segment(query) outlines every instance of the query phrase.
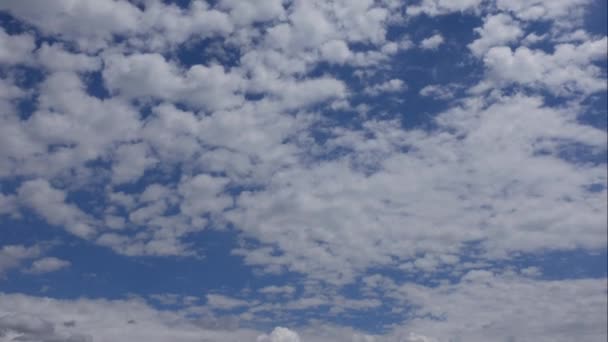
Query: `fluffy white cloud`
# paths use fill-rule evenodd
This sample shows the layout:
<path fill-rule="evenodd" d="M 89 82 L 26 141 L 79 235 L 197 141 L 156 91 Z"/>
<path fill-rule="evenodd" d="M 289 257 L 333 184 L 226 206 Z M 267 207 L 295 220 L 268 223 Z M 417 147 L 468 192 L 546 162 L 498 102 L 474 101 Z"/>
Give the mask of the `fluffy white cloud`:
<path fill-rule="evenodd" d="M 313 167 L 280 170 L 264 190 L 242 193 L 237 200 L 237 210 L 227 213 L 229 219 L 251 236 L 270 246 L 249 251 L 240 249 L 248 263 L 265 267 L 270 271 L 282 267 L 333 282 L 349 282 L 355 274 L 372 265 L 390 264 L 393 258 L 408 259 L 420 254 L 438 255 L 459 252 L 466 242 L 483 240 L 489 254 L 500 256 L 511 251 L 531 252 L 539 248 L 601 248 L 605 242 L 605 192 L 587 192 L 588 183 L 606 183 L 603 166 L 577 166 L 559 158 L 560 141 L 578 141 L 599 150 L 605 150 L 605 132 L 575 123 L 571 107 L 560 110 L 544 107 L 540 99 L 517 96 L 487 106 L 474 97 L 464 107 L 453 109 L 439 116 L 438 123 L 445 131 L 430 133 L 420 131 L 404 132 L 389 123 L 369 123 L 366 133 L 342 132 L 326 145 L 353 150 L 352 155 Z M 285 254 L 275 255 L 274 245 Z M 564 201 L 564 196 L 578 200 Z M 536 151 L 544 151 L 545 156 L 538 155 Z"/>
<path fill-rule="evenodd" d="M 453 12 L 463 12 L 478 9 L 483 2 L 483 0 L 422 0 L 420 4 L 408 6 L 407 9 L 407 14 L 413 16 L 424 14 L 431 16 L 444 15 Z"/>
<path fill-rule="evenodd" d="M 577 160 L 580 151 L 595 156 L 606 154 L 606 131 L 580 122 L 586 110 L 588 96 L 605 89 L 605 39 L 578 28 L 580 13 L 587 1 L 422 0 L 412 4 L 391 0 L 215 1 L 193 1 L 184 7 L 158 0 L 57 1 L 40 3 L 31 0 L 0 3 L 0 8 L 30 27 L 25 34 L 0 33 L 0 79 L 0 177 L 9 184 L 0 195 L 0 215 L 25 216 L 33 212 L 53 225 L 127 256 L 194 256 L 205 247 L 192 233 L 229 226 L 239 235 L 234 253 L 259 272 L 295 272 L 304 279 L 297 284 L 248 289 L 234 296 L 210 294 L 203 300 L 158 294 L 162 302 L 185 306 L 182 311 L 158 311 L 137 300 L 88 300 L 62 301 L 15 295 L 0 296 L 0 340 L 51 341 L 282 341 L 417 342 L 461 340 L 573 340 L 577 335 L 590 340 L 605 338 L 602 291 L 596 280 L 552 282 L 476 271 L 456 282 L 426 287 L 367 273 L 371 270 L 390 268 L 398 276 L 416 274 L 424 281 L 443 273 L 458 278 L 469 270 L 497 260 L 508 263 L 510 256 L 541 251 L 606 249 L 606 162 Z M 450 41 L 449 55 L 469 50 L 478 60 L 453 60 L 481 82 L 469 90 L 465 84 L 441 84 L 440 68 L 425 69 L 433 79 L 409 79 L 415 69 L 407 55 L 416 15 L 436 16 L 456 12 L 481 15 L 473 42 Z M 447 108 L 417 128 L 403 129 L 412 117 L 422 116 L 417 106 L 401 105 L 402 112 L 383 113 L 383 95 L 405 91 L 407 84 L 428 84 L 417 94 L 445 101 Z M 388 303 L 394 315 L 413 319 L 386 327 L 386 336 L 372 336 L 322 322 L 384 310 Z M 0 248 L 0 274 L 42 256 L 36 248 L 17 245 Z M 269 334 L 237 328 L 239 322 L 289 324 L 296 317 L 312 317 L 307 327 L 277 328 Z M 69 266 L 64 260 L 45 258 L 33 262 L 30 272 L 39 273 Z M 422 49 L 438 49 L 445 39 L 438 33 L 419 42 Z M 96 196 L 94 209 L 73 201 L 71 195 L 82 192 Z M 345 297 L 342 285 L 360 286 L 364 287 L 361 297 Z M 555 104 L 540 97 L 545 91 L 568 100 Z M 24 66 L 40 71 L 40 82 L 23 70 Z M 553 45 L 551 49 L 533 49 L 540 40 Z M 521 270 L 530 277 L 541 274 L 538 269 Z M 550 26 L 545 32 L 530 32 L 536 27 Z M 578 298 L 584 305 L 569 303 L 566 298 Z M 239 312 L 233 316 L 213 317 L 230 311 Z M 576 147 L 576 157 L 566 155 Z"/>
<path fill-rule="evenodd" d="M 41 179 L 37 179 L 28 181 L 22 184 L 18 191 L 18 199 L 20 203 L 36 212 L 45 219 L 48 223 L 65 229 L 73 234 L 86 239 L 95 233 L 95 222 L 75 205 L 66 203 L 66 194 L 61 190 L 55 188 L 45 180 Z"/>
<path fill-rule="evenodd" d="M 19 267 L 25 260 L 32 259 L 37 257 L 41 254 L 41 250 L 40 246 L 34 246 L 28 247 L 21 245 L 5 245 L 0 248 L 0 280 L 3 278 L 5 273 L 11 269 Z"/>
<path fill-rule="evenodd" d="M 524 33 L 524 32 L 517 21 L 513 20 L 511 16 L 504 14 L 497 14 L 485 18 L 483 27 L 475 29 L 477 33 L 480 37 L 468 46 L 476 56 L 482 56 L 486 51 L 492 47 L 509 43 L 521 37 Z"/>
<path fill-rule="evenodd" d="M 5 10 L 22 20 L 33 24 L 46 34 L 54 34 L 67 39 L 74 39 L 84 46 L 91 45 L 98 48 L 104 41 L 110 39 L 112 34 L 124 34 L 136 30 L 140 13 L 137 7 L 125 1 L 101 0 L 103 1 L 89 0 L 76 2 L 69 0 L 62 0 L 46 3 L 42 5 L 36 0 L 28 0 L 16 2 L 3 2 L 0 6 L 0 10 Z"/>
<path fill-rule="evenodd" d="M 130 98 L 158 98 L 168 100 L 183 101 L 196 107 L 211 110 L 223 109 L 239 105 L 243 100 L 242 96 L 237 93 L 243 84 L 240 76 L 232 73 L 226 72 L 222 66 L 214 65 L 207 67 L 200 65 L 194 66 L 184 73 L 178 67 L 157 53 L 149 54 L 136 54 L 128 56 L 118 55 L 107 56 L 104 60 L 106 66 L 103 72 L 104 80 L 111 91 Z"/>
<path fill-rule="evenodd" d="M 324 59 L 330 62 L 335 63 L 341 64 L 347 61 L 352 55 L 347 43 L 342 40 L 333 40 L 323 44 L 320 49 L 321 54 Z"/>
<path fill-rule="evenodd" d="M 159 161 L 150 155 L 149 147 L 143 143 L 132 144 L 122 145 L 115 150 L 115 160 L 112 169 L 112 179 L 115 184 L 119 184 L 127 182 L 132 182 L 138 180 L 144 173 L 147 169 L 155 165 Z"/>
<path fill-rule="evenodd" d="M 499 9 L 512 12 L 514 14 L 519 18 L 523 20 L 553 20 L 568 17 L 571 19 L 576 17 L 582 15 L 586 4 L 590 2 L 589 0 L 504 0 L 496 0 L 496 5 Z"/>
<path fill-rule="evenodd" d="M 220 0 L 219 7 L 227 9 L 230 16 L 235 24 L 244 26 L 259 22 L 284 19 L 285 15 L 285 10 L 283 4 L 284 0 L 275 0 L 265 1 L 261 3 L 257 1 L 251 0 L 244 1 L 240 0 Z"/>
<path fill-rule="evenodd" d="M 281 327 L 277 327 L 272 331 L 270 335 L 262 335 L 257 338 L 256 342 L 300 342 L 300 339 L 297 333 L 286 328 Z"/>
<path fill-rule="evenodd" d="M 143 6 L 139 7 L 133 2 L 121 0 L 90 0 L 75 2 L 71 0 L 62 0 L 41 4 L 34 0 L 27 0 L 18 2 L 5 2 L 0 5 L 0 10 L 7 11 L 16 17 L 35 26 L 45 35 L 55 35 L 62 39 L 75 42 L 80 48 L 91 51 L 107 48 L 112 42 L 115 36 L 128 37 L 127 43 L 135 48 L 154 50 L 165 49 L 180 44 L 194 36 L 201 38 L 229 34 L 233 29 L 233 25 L 226 13 L 211 9 L 203 1 L 193 1 L 188 9 L 184 10 L 174 5 L 168 5 L 156 0 L 140 2 Z"/>
<path fill-rule="evenodd" d="M 0 46 L 3 46 L 0 50 L 0 65 L 5 64 L 17 64 L 26 62 L 32 58 L 31 53 L 35 48 L 35 44 L 34 37 L 29 34 L 11 35 L 7 34 L 4 29 L 0 27 Z"/>
<path fill-rule="evenodd" d="M 442 35 L 440 34 L 434 34 L 434 35 L 424 39 L 420 42 L 420 46 L 422 49 L 431 50 L 436 50 L 440 45 L 444 43 L 444 39 Z"/>
<path fill-rule="evenodd" d="M 180 342 L 209 341 L 232 342 L 255 341 L 260 332 L 242 329 L 225 330 L 221 329 L 207 329 L 197 325 L 196 321 L 189 320 L 178 314 L 156 310 L 137 299 L 112 301 L 83 299 L 71 301 L 64 301 L 20 295 L 0 294 L 0 341 L 12 341 L 16 340 L 54 342 L 58 341 L 83 342 L 107 342 L 143 340 L 153 342 L 175 341 Z"/>
<path fill-rule="evenodd" d="M 509 47 L 499 46 L 491 48 L 484 57 L 484 62 L 488 70 L 489 77 L 478 85 L 477 90 L 483 90 L 502 85 L 516 84 L 533 87 L 541 87 L 557 95 L 565 95 L 579 92 L 588 94 L 606 89 L 606 83 L 600 67 L 593 63 L 606 59 L 605 51 L 608 47 L 608 38 L 604 38 L 582 43 L 578 45 L 572 44 L 560 44 L 556 46 L 554 52 L 550 54 L 540 50 L 534 50 L 521 46 L 513 50 Z"/>
<path fill-rule="evenodd" d="M 43 43 L 41 47 L 36 51 L 36 55 L 39 61 L 40 65 L 49 70 L 54 71 L 80 71 L 84 72 L 89 71 L 95 71 L 101 68 L 101 62 L 99 58 L 95 57 L 91 57 L 85 54 L 77 53 L 72 53 L 66 50 L 59 44 L 51 44 Z"/>

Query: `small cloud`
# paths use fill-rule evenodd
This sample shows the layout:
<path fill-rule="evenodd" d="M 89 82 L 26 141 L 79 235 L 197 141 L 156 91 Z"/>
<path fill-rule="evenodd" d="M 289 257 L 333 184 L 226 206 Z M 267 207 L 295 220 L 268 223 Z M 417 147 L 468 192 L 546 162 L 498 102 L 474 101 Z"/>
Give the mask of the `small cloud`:
<path fill-rule="evenodd" d="M 403 81 L 399 79 L 392 79 L 383 83 L 372 85 L 374 86 L 369 86 L 364 89 L 364 93 L 370 95 L 374 96 L 383 93 L 391 93 L 396 92 L 407 89 L 407 87 Z"/>
<path fill-rule="evenodd" d="M 458 88 L 458 86 L 454 84 L 450 84 L 444 85 L 434 84 L 436 85 L 428 85 L 421 89 L 419 93 L 421 96 L 441 100 L 449 100 L 454 98 L 455 92 Z"/>
<path fill-rule="evenodd" d="M 436 34 L 432 36 L 425 39 L 420 42 L 420 46 L 422 49 L 429 50 L 433 50 L 437 49 L 440 45 L 444 43 L 444 39 L 442 35 L 440 34 Z"/>
<path fill-rule="evenodd" d="M 300 338 L 297 333 L 289 329 L 281 327 L 276 327 L 269 336 L 265 334 L 258 337 L 256 341 L 259 342 L 300 342 Z"/>
<path fill-rule="evenodd" d="M 41 274 L 53 272 L 68 267 L 72 264 L 68 261 L 64 260 L 53 257 L 47 257 L 34 261 L 29 269 L 24 272 L 34 274 Z"/>

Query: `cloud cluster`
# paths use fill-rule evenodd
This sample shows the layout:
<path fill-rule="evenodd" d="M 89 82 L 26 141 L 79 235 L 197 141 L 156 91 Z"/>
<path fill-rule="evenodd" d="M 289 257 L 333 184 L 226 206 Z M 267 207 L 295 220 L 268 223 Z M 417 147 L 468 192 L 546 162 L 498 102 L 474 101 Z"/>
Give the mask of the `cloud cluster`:
<path fill-rule="evenodd" d="M 605 279 L 541 280 L 518 274 L 479 271 L 480 265 L 511 262 L 513 257 L 551 251 L 603 251 L 607 242 L 606 130 L 588 120 L 596 96 L 606 91 L 606 37 L 585 31 L 583 19 L 589 0 L 423 0 L 410 3 L 394 0 L 192 1 L 183 6 L 160 0 L 61 0 L 45 2 L 26 0 L 0 2 L 0 12 L 20 24 L 0 30 L 0 219 L 20 220 L 33 214 L 55 228 L 127 256 L 169 256 L 204 257 L 205 244 L 194 236 L 205 229 L 229 229 L 239 237 L 231 251 L 258 275 L 289 273 L 305 279 L 299 284 L 266 284 L 253 292 L 259 297 L 206 293 L 203 306 L 161 294 L 162 301 L 183 304 L 183 311 L 158 311 L 140 300 L 51 300 L 16 294 L 0 294 L 0 339 L 31 341 L 255 341 L 259 342 L 358 341 L 485 341 L 489 339 L 551 341 L 594 341 L 605 337 Z M 304 312 L 337 322 L 373 311 L 388 311 L 406 321 L 382 325 L 384 336 L 367 335 L 349 327 L 312 320 L 295 332 L 279 326 L 268 334 L 238 327 L 238 323 L 293 326 L 285 322 Z M 0 247 L 0 277 L 16 269 L 32 276 L 70 268 L 70 261 L 44 255 L 42 245 L 11 244 Z M 440 22 L 444 15 L 475 17 L 470 41 L 460 41 L 444 27 L 418 29 L 415 25 Z M 471 76 L 454 79 L 432 67 L 411 65 L 444 56 Z M 435 287 L 398 280 L 413 275 L 438 280 Z M 191 319 L 223 314 L 231 321 Z M 348 285 L 359 290 L 347 295 L 342 292 Z M 395 277 L 371 274 L 381 269 Z"/>

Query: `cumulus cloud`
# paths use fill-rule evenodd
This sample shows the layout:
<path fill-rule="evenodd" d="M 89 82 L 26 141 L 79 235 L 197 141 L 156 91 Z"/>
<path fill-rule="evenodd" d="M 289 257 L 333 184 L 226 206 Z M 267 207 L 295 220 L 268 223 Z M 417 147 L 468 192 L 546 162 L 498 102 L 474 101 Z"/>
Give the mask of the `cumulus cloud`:
<path fill-rule="evenodd" d="M 460 0 L 456 1 L 442 0 L 424 0 L 416 5 L 407 6 L 407 14 L 414 16 L 424 14 L 431 16 L 444 15 L 453 12 L 458 12 L 471 11 L 479 8 L 483 1 L 484 0 Z"/>
<path fill-rule="evenodd" d="M 0 28 L 0 43 L 3 47 L 0 53 L 0 64 L 17 64 L 25 62 L 32 58 L 31 53 L 35 47 L 34 37 L 28 34 L 12 35 L 7 34 L 4 28 Z"/>
<path fill-rule="evenodd" d="M 259 336 L 256 340 L 258 342 L 300 342 L 300 339 L 297 333 L 286 328 L 281 327 L 277 327 L 268 335 L 263 335 Z"/>
<path fill-rule="evenodd" d="M 91 236 L 95 230 L 92 219 L 75 205 L 66 203 L 66 194 L 61 190 L 54 188 L 45 180 L 40 179 L 25 182 L 18 190 L 18 200 L 24 205 L 32 209 L 46 220 L 53 225 L 59 226 L 80 237 L 86 238 Z"/>
<path fill-rule="evenodd" d="M 509 43 L 521 37 L 524 33 L 518 22 L 513 20 L 510 16 L 502 13 L 487 17 L 484 20 L 484 25 L 476 30 L 480 37 L 468 46 L 474 54 L 481 57 L 486 51 L 492 47 Z"/>
<path fill-rule="evenodd" d="M 541 87 L 557 95 L 563 95 L 573 92 L 580 92 L 588 94 L 606 89 L 601 68 L 594 63 L 606 59 L 605 51 L 608 45 L 608 41 L 606 37 L 599 39 L 578 44 L 558 44 L 553 53 L 547 53 L 541 50 L 531 49 L 524 46 L 519 47 L 514 50 L 506 46 L 493 47 L 488 51 L 483 59 L 489 73 L 488 79 L 481 82 L 477 89 L 487 89 L 493 86 L 516 84 L 534 87 Z"/>
<path fill-rule="evenodd" d="M 434 35 L 424 39 L 420 42 L 420 46 L 422 49 L 429 50 L 436 50 L 440 45 L 444 43 L 444 39 L 442 35 L 440 34 L 436 34 Z"/>
<path fill-rule="evenodd" d="M 38 257 L 42 253 L 40 246 L 31 246 L 27 247 L 22 245 L 5 245 L 0 248 L 0 280 L 4 275 L 5 273 L 12 269 L 20 267 L 20 266 L 24 261 Z"/>

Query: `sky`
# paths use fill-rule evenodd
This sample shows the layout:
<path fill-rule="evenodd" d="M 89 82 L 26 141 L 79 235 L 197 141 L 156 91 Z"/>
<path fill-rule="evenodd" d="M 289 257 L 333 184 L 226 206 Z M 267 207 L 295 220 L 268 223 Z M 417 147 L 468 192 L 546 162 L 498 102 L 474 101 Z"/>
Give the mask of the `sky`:
<path fill-rule="evenodd" d="M 607 252 L 607 4 L 601 0 L 57 0 L 0 0 L 0 341 L 67 342 L 528 342 L 596 342 L 608 339 Z"/>

